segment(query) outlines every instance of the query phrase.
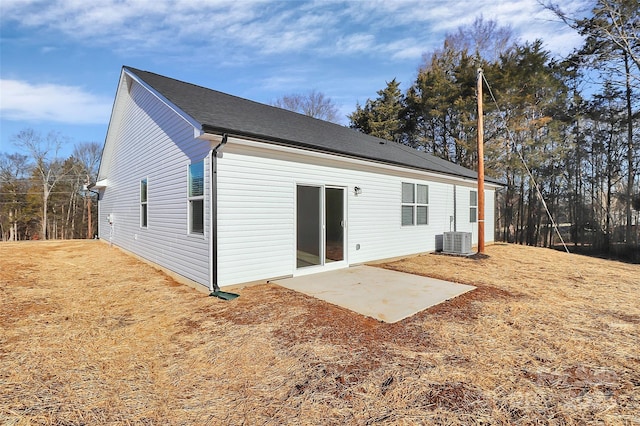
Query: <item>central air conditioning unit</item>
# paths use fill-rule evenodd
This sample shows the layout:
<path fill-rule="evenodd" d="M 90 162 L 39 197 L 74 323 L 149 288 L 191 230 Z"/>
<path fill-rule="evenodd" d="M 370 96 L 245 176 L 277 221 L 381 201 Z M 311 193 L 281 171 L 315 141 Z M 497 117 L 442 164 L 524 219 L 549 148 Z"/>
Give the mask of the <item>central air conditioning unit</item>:
<path fill-rule="evenodd" d="M 469 232 L 444 232 L 443 243 L 443 253 L 462 254 L 464 255 L 472 253 L 472 234 Z"/>

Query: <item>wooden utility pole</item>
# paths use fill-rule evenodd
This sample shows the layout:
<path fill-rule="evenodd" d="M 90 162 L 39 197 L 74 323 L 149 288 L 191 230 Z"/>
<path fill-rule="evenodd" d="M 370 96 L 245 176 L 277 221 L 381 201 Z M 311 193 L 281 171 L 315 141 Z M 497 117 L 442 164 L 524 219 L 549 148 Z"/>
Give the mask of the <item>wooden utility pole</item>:
<path fill-rule="evenodd" d="M 483 131 L 483 72 L 482 68 L 478 68 L 477 73 L 477 105 L 478 115 L 477 136 L 478 174 L 477 191 L 477 211 L 478 233 L 478 253 L 484 253 L 485 249 L 484 222 L 485 217 L 484 172 Z"/>

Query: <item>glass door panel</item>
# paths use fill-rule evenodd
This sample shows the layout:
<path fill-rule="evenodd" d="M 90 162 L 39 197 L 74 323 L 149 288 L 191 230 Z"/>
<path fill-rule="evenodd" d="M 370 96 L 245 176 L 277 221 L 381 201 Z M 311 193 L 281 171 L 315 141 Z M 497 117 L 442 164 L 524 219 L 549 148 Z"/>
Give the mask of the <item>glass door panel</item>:
<path fill-rule="evenodd" d="M 325 188 L 325 262 L 327 263 L 344 260 L 344 189 L 340 188 Z"/>
<path fill-rule="evenodd" d="M 321 238 L 322 232 L 321 187 L 297 185 L 297 217 L 296 224 L 297 236 L 296 251 L 297 249 L 296 260 L 297 268 L 301 268 L 318 265 L 322 265 L 322 253 Z"/>

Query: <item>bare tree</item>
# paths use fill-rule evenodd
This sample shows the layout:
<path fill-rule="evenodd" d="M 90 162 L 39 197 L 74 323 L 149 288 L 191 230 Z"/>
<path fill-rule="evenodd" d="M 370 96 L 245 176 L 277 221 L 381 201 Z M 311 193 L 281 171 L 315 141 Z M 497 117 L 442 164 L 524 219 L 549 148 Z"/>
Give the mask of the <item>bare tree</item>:
<path fill-rule="evenodd" d="M 19 132 L 13 139 L 15 145 L 25 150 L 32 157 L 34 170 L 35 174 L 38 178 L 42 186 L 42 202 L 41 239 L 47 239 L 47 218 L 49 198 L 53 189 L 63 176 L 63 163 L 58 157 L 63 141 L 62 137 L 57 132 L 50 132 L 43 138 L 40 133 L 30 129 L 26 129 Z"/>
<path fill-rule="evenodd" d="M 74 145 L 73 155 L 84 168 L 83 172 L 87 174 L 87 178 L 93 183 L 96 179 L 101 156 L 101 145 L 95 142 L 87 142 Z"/>
<path fill-rule="evenodd" d="M 476 18 L 472 25 L 458 27 L 457 32 L 446 35 L 445 44 L 451 48 L 458 51 L 466 51 L 469 55 L 477 57 L 489 63 L 498 61 L 501 55 L 505 53 L 514 47 L 515 38 L 511 26 L 499 26 L 497 21 L 493 20 L 486 20 L 481 16 Z"/>
<path fill-rule="evenodd" d="M 582 35 L 593 41 L 603 41 L 609 44 L 613 50 L 624 52 L 640 71 L 640 4 L 635 0 L 596 0 L 592 12 L 592 16 L 588 18 L 579 18 L 569 15 L 556 4 L 539 1 L 543 6 L 551 11 L 566 24 L 577 31 Z"/>
<path fill-rule="evenodd" d="M 75 167 L 77 168 L 76 172 L 78 177 L 84 176 L 84 186 L 85 184 L 84 196 L 87 214 L 87 239 L 93 238 L 92 200 L 91 198 L 93 193 L 88 189 L 89 185 L 96 181 L 101 154 L 100 144 L 93 142 L 87 142 L 78 144 L 74 146 L 73 156 L 76 160 Z"/>
<path fill-rule="evenodd" d="M 314 89 L 306 94 L 298 93 L 287 95 L 277 99 L 272 105 L 281 108 L 300 113 L 308 116 L 335 123 L 339 123 L 339 111 L 332 99 L 319 92 Z"/>
<path fill-rule="evenodd" d="M 627 148 L 626 219 L 626 239 L 628 244 L 633 244 L 632 215 L 631 210 L 633 190 L 635 178 L 634 158 L 637 147 L 634 141 L 634 117 L 638 115 L 633 113 L 634 91 L 640 86 L 640 3 L 636 0 L 595 0 L 591 16 L 586 18 L 580 18 L 568 15 L 557 5 L 539 0 L 541 4 L 559 17 L 562 21 L 585 37 L 585 44 L 579 53 L 584 63 L 593 68 L 602 70 L 606 73 L 613 76 L 620 86 L 625 88 L 624 95 L 626 102 Z"/>
<path fill-rule="evenodd" d="M 25 202 L 28 185 L 27 178 L 30 167 L 27 156 L 16 153 L 14 154 L 0 154 L 0 237 L 3 240 L 16 241 L 20 239 L 19 232 L 19 223 L 22 222 L 21 212 Z"/>

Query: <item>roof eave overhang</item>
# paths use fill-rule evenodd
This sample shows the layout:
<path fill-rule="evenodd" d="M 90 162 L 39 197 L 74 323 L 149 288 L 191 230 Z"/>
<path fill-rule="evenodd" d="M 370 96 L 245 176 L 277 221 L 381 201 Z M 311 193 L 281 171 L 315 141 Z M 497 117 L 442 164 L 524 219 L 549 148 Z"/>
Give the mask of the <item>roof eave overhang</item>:
<path fill-rule="evenodd" d="M 222 127 L 203 124 L 202 129 L 204 134 L 201 139 L 209 139 L 212 137 L 221 137 L 225 134 L 229 136 L 267 144 L 324 154 L 335 155 L 345 158 L 361 160 L 382 165 L 389 165 L 402 168 L 444 176 L 449 176 L 469 182 L 476 180 L 472 177 L 450 173 L 446 173 L 429 169 L 410 166 L 402 163 L 389 160 L 385 161 L 377 158 L 362 156 L 358 156 L 337 150 L 321 149 L 314 145 L 306 144 L 291 140 L 273 137 L 255 133 L 236 130 Z M 485 179 L 485 184 L 498 188 L 505 185 L 499 182 Z M 212 135 L 207 137 L 205 135 Z"/>
<path fill-rule="evenodd" d="M 136 74 L 125 67 L 123 71 L 129 78 L 135 81 L 147 90 L 161 102 L 187 123 L 193 127 L 194 133 L 194 138 L 206 139 L 202 137 L 205 132 L 203 131 L 201 123 L 200 123 L 187 113 L 144 81 L 144 80 L 136 75 Z"/>
<path fill-rule="evenodd" d="M 95 183 L 94 184 L 89 186 L 89 189 L 93 189 L 94 188 L 100 190 L 108 187 L 108 180 L 106 179 L 101 179 L 103 180 L 99 180 Z"/>

